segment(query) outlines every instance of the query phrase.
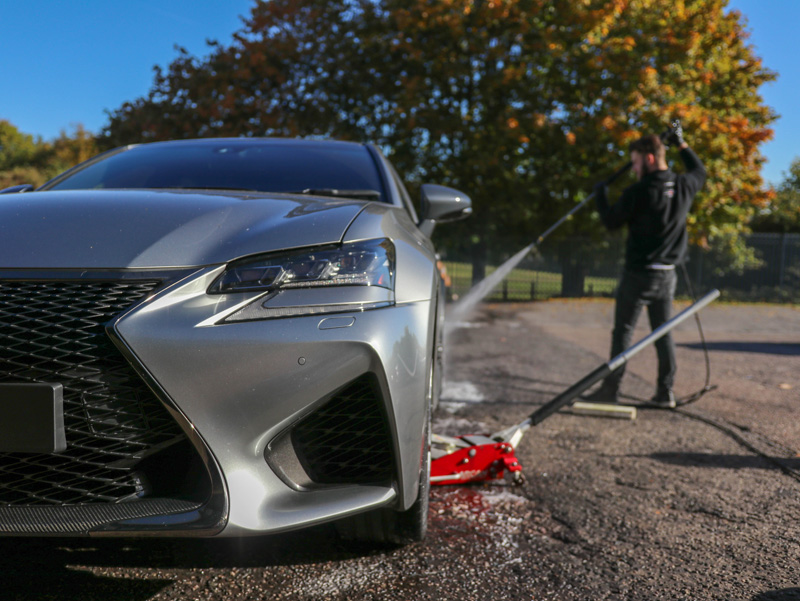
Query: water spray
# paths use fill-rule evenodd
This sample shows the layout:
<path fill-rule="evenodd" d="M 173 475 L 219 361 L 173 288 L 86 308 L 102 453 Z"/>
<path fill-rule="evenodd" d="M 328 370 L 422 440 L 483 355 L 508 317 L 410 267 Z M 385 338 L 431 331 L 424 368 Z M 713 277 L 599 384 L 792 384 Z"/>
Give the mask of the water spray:
<path fill-rule="evenodd" d="M 505 279 L 512 270 L 531 252 L 536 248 L 554 231 L 562 224 L 570 218 L 594 198 L 595 194 L 593 190 L 589 195 L 536 238 L 532 243 L 525 247 L 503 263 L 491 274 L 474 286 L 460 299 L 456 302 L 450 310 L 448 321 L 453 324 L 465 320 L 477 304 Z M 603 182 L 607 186 L 614 182 L 631 168 L 633 164 L 629 161 Z M 663 142 L 672 134 L 679 123 L 675 121 L 672 126 L 659 135 Z"/>

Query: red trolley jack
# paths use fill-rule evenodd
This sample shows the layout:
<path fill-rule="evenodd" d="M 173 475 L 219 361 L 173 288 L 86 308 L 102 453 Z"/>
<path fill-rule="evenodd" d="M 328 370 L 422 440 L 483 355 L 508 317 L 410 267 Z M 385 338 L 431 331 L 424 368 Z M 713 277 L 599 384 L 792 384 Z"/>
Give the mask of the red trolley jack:
<path fill-rule="evenodd" d="M 571 405 L 578 396 L 622 366 L 634 355 L 666 334 L 683 321 L 696 313 L 719 296 L 719 291 L 715 289 L 708 293 L 693 304 L 625 351 L 603 364 L 535 411 L 523 422 L 490 435 L 471 435 L 452 437 L 433 434 L 431 438 L 431 484 L 447 485 L 491 481 L 506 478 L 506 471 L 515 485 L 524 482 L 521 465 L 515 455 L 515 451 L 525 432 L 565 406 Z"/>
<path fill-rule="evenodd" d="M 515 455 L 515 447 L 509 442 L 495 440 L 486 436 L 479 435 L 455 437 L 449 437 L 433 434 L 432 441 L 431 483 L 443 485 L 496 480 L 504 478 L 507 470 L 515 485 L 523 482 L 522 467 Z"/>

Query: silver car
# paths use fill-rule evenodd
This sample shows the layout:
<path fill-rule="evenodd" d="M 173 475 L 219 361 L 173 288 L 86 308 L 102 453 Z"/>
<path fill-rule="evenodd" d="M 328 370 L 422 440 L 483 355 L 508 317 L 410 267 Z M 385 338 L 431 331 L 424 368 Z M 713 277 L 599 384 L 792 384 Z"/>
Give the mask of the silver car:
<path fill-rule="evenodd" d="M 177 141 L 127 146 L 97 156 L 33 191 L 26 185 L 8 189 L 0 199 L 0 535 L 235 536 L 274 533 L 334 520 L 345 537 L 404 543 L 423 538 L 427 516 L 430 412 L 440 377 L 444 298 L 431 235 L 434 223 L 459 219 L 471 213 L 469 197 L 450 188 L 423 184 L 420 215 L 392 166 L 375 146 L 331 141 L 239 138 Z"/>

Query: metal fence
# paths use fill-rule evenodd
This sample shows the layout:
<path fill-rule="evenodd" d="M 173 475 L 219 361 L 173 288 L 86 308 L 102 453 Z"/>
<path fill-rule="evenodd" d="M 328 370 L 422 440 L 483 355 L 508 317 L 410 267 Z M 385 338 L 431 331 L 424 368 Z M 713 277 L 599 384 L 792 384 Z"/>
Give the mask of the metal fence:
<path fill-rule="evenodd" d="M 556 297 L 610 297 L 614 295 L 624 256 L 624 238 L 615 236 L 599 243 L 585 238 L 572 238 L 554 242 L 546 242 L 543 247 L 523 260 L 511 273 L 486 299 L 494 301 L 516 301 L 539 300 Z M 728 269 L 726 257 L 719 251 L 691 247 L 686 267 L 692 286 L 699 292 L 718 287 L 728 300 L 738 300 L 800 303 L 800 234 L 753 234 L 746 237 L 746 244 L 754 250 L 758 263 L 739 272 Z M 444 261 L 450 283 L 448 290 L 451 298 L 456 299 L 472 286 L 472 266 L 468 258 L 445 256 Z M 683 274 L 679 276 L 678 296 L 687 295 L 688 291 Z M 487 266 L 487 275 L 493 271 L 494 266 Z"/>

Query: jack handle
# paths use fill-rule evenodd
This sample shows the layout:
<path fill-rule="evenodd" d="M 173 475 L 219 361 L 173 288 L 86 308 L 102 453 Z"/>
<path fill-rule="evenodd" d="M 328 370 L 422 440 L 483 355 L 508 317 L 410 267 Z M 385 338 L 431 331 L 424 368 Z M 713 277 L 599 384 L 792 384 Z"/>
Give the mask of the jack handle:
<path fill-rule="evenodd" d="M 572 404 L 575 398 L 587 390 L 593 385 L 606 377 L 624 365 L 629 359 L 640 351 L 665 335 L 682 322 L 719 297 L 720 293 L 718 289 L 714 289 L 677 315 L 654 330 L 647 336 L 622 353 L 611 359 L 588 374 L 576 383 L 531 414 L 528 419 L 517 426 L 524 429 L 540 423 L 545 419 L 563 407 Z"/>

